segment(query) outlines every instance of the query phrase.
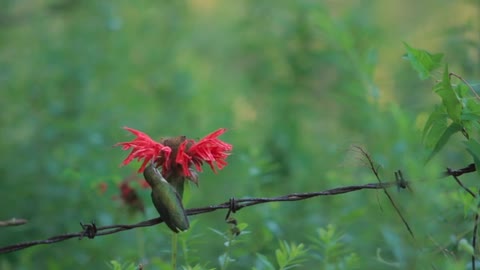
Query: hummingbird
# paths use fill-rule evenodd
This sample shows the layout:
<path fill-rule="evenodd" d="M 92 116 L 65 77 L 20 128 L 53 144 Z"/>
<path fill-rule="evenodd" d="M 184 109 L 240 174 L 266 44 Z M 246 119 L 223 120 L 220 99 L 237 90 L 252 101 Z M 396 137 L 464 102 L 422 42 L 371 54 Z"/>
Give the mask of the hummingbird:
<path fill-rule="evenodd" d="M 153 163 L 152 163 L 146 167 L 143 173 L 146 181 L 148 182 L 152 190 L 151 195 L 152 201 L 161 218 L 172 231 L 176 233 L 187 230 L 189 227 L 189 221 L 183 206 L 181 197 L 175 188 L 175 187 L 170 184 L 155 167 Z"/>

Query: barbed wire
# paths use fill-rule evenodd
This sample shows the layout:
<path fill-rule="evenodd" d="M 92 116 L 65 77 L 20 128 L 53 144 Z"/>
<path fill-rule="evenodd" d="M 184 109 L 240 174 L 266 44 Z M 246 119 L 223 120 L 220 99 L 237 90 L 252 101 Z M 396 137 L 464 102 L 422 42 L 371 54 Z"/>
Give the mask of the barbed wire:
<path fill-rule="evenodd" d="M 188 216 L 203 214 L 223 209 L 228 209 L 225 219 L 227 220 L 230 214 L 238 211 L 243 208 L 265 203 L 276 202 L 298 201 L 321 196 L 333 196 L 363 190 L 374 190 L 383 189 L 385 192 L 388 187 L 396 186 L 403 189 L 408 187 L 408 182 L 403 177 L 400 171 L 395 172 L 396 180 L 391 182 L 383 182 L 379 179 L 377 168 L 370 162 L 371 168 L 380 182 L 361 185 L 344 186 L 317 192 L 297 193 L 293 193 L 277 197 L 251 198 L 236 199 L 232 198 L 228 201 L 220 204 L 207 206 L 199 208 L 193 208 L 185 210 Z M 82 230 L 78 232 L 58 235 L 42 240 L 24 242 L 6 246 L 0 248 L 0 254 L 13 252 L 37 245 L 52 244 L 74 238 L 82 239 L 86 237 L 90 239 L 101 236 L 108 235 L 128 230 L 145 227 L 153 226 L 163 222 L 162 218 L 158 217 L 133 224 L 119 224 L 99 227 L 93 222 L 86 224 L 80 223 Z M 454 177 L 460 186 L 464 187 L 457 177 L 465 173 L 475 172 L 476 168 L 471 164 L 465 168 L 457 170 L 448 169 L 442 174 L 445 176 L 449 175 Z M 393 203 L 393 199 L 389 196 L 390 201 L 394 206 L 413 238 L 410 227 L 400 212 L 397 206 Z M 371 161 L 369 155 L 365 155 L 366 159 Z"/>
<path fill-rule="evenodd" d="M 461 187 L 474 198 L 477 198 L 477 195 L 462 183 L 458 177 L 464 174 L 474 172 L 476 171 L 476 166 L 473 162 L 464 168 L 457 170 L 453 170 L 448 167 L 444 173 L 444 176 L 452 176 L 460 187 Z M 472 241 L 472 246 L 474 252 L 476 249 L 477 243 L 477 235 L 479 219 L 479 213 L 480 205 L 479 205 L 476 212 L 474 216 L 474 223 Z M 476 258 L 475 251 L 471 256 L 471 268 L 476 270 Z"/>
<path fill-rule="evenodd" d="M 301 193 L 294 193 L 282 196 L 262 198 L 250 198 L 236 199 L 232 198 L 228 201 L 217 205 L 212 205 L 199 208 L 193 208 L 185 210 L 188 216 L 192 216 L 211 212 L 222 209 L 228 209 L 226 219 L 229 217 L 230 213 L 234 213 L 243 208 L 265 203 L 275 202 L 298 201 L 320 196 L 329 196 L 343 194 L 356 191 L 368 189 L 382 189 L 398 185 L 396 182 L 389 182 L 387 183 L 376 183 L 361 185 L 345 186 L 317 192 Z M 47 244 L 51 244 L 67 240 L 73 238 L 81 239 L 85 237 L 92 239 L 99 236 L 103 236 L 137 228 L 153 226 L 163 222 L 162 218 L 160 217 L 133 224 L 121 224 L 99 227 L 93 222 L 86 224 L 80 223 L 83 231 L 54 236 L 44 240 L 30 241 L 11 245 L 0 248 L 0 254 L 12 252 L 20 250 L 37 245 Z"/>
<path fill-rule="evenodd" d="M 374 162 L 369 153 L 365 151 L 362 147 L 358 146 L 354 146 L 354 148 L 361 153 L 366 160 L 368 165 L 373 173 L 380 184 L 382 184 L 382 181 L 380 177 L 378 169 L 378 165 L 376 166 Z M 398 206 L 397 206 L 389 192 L 384 187 L 383 192 L 389 200 L 391 204 L 401 219 L 404 225 L 413 239 L 414 237 L 415 239 L 413 231 L 405 218 L 402 214 Z M 396 182 L 399 187 L 404 188 L 408 187 L 407 183 L 403 176 L 402 172 L 399 170 L 395 172 L 395 176 Z"/>

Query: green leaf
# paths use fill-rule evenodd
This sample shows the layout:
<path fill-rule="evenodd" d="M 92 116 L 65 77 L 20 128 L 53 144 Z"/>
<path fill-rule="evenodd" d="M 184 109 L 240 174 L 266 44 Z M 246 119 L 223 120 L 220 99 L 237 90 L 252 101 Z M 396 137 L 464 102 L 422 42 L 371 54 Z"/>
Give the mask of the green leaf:
<path fill-rule="evenodd" d="M 473 157 L 476 168 L 480 168 L 480 144 L 475 140 L 471 138 L 466 142 L 465 143 L 467 147 L 467 150 L 470 154 Z M 480 174 L 480 171 L 478 170 L 477 169 L 477 173 Z"/>
<path fill-rule="evenodd" d="M 286 266 L 288 261 L 288 259 L 287 254 L 284 253 L 280 250 L 278 248 L 275 252 L 276 258 L 278 265 L 282 268 Z"/>
<path fill-rule="evenodd" d="M 469 87 L 465 84 L 463 83 L 459 83 L 461 84 L 456 85 L 455 90 L 455 92 L 459 98 L 459 99 L 466 98 L 471 98 L 473 94 Z"/>
<path fill-rule="evenodd" d="M 461 120 L 464 121 L 480 121 L 480 111 L 476 111 L 474 112 L 463 112 L 461 116 Z"/>
<path fill-rule="evenodd" d="M 271 262 L 269 261 L 267 257 L 259 253 L 255 254 L 257 255 L 257 259 L 259 259 L 266 267 L 266 269 L 272 270 L 276 269 L 275 268 Z"/>
<path fill-rule="evenodd" d="M 476 121 L 480 120 L 480 104 L 477 99 L 472 93 L 469 87 L 463 83 L 458 85 L 455 89 L 456 93 L 458 94 L 460 98 L 460 102 L 461 102 L 463 106 L 462 110 L 461 119 L 463 121 Z"/>
<path fill-rule="evenodd" d="M 280 241 L 280 248 L 275 251 L 277 262 L 279 266 L 279 269 L 283 270 L 287 270 L 296 267 L 300 266 L 300 263 L 304 261 L 307 250 L 302 243 L 297 245 L 293 243 L 290 244 L 285 241 Z"/>
<path fill-rule="evenodd" d="M 442 98 L 442 102 L 446 109 L 448 115 L 455 123 L 460 123 L 460 117 L 462 110 L 462 105 L 453 88 L 450 81 L 449 73 L 448 69 L 448 65 L 445 65 L 445 68 L 442 80 L 434 86 L 434 91 Z"/>
<path fill-rule="evenodd" d="M 424 80 L 431 76 L 431 72 L 439 67 L 440 67 L 443 56 L 443 54 L 441 53 L 432 54 L 427 51 L 410 47 L 407 43 L 404 42 L 407 52 L 407 58 L 410 62 L 413 68 L 418 72 L 420 79 Z"/>
<path fill-rule="evenodd" d="M 248 226 L 248 224 L 246 223 L 239 223 L 237 226 L 237 227 L 240 231 L 244 231 Z"/>
<path fill-rule="evenodd" d="M 115 260 L 111 260 L 110 263 L 109 268 L 113 269 L 114 270 L 134 270 L 138 267 L 133 263 L 126 263 L 122 264 L 119 262 Z"/>
<path fill-rule="evenodd" d="M 113 268 L 113 270 L 121 270 L 122 268 L 121 264 L 117 261 L 116 260 L 112 260 L 111 262 L 110 260 L 110 263 Z"/>
<path fill-rule="evenodd" d="M 451 123 L 448 127 L 443 133 L 439 139 L 436 143 L 426 162 L 429 162 L 430 159 L 441 150 L 448 141 L 451 136 L 457 132 L 461 131 L 462 130 L 462 126 L 456 123 Z"/>
<path fill-rule="evenodd" d="M 321 228 L 318 231 L 321 240 L 328 242 L 332 240 L 332 238 L 334 238 L 336 231 L 335 227 L 331 224 L 328 224 L 326 228 L 327 229 Z"/>
<path fill-rule="evenodd" d="M 430 115 L 424 127 L 422 138 L 423 142 L 428 149 L 433 149 L 436 143 L 441 136 L 444 131 L 447 127 L 447 121 L 448 117 L 444 106 L 436 105 L 434 111 Z"/>

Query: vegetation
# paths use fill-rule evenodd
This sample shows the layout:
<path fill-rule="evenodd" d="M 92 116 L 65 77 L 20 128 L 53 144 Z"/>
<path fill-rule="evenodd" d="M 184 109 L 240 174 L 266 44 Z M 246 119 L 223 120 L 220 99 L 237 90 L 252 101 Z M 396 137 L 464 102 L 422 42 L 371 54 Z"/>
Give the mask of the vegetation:
<path fill-rule="evenodd" d="M 136 173 L 140 163 L 119 167 L 127 153 L 112 145 L 133 139 L 122 127 L 140 129 L 154 138 L 184 135 L 196 140 L 219 128 L 229 129 L 221 138 L 234 146 L 226 167 L 216 173 L 206 170 L 199 175 L 199 186 L 186 184 L 183 202 L 187 209 L 226 202 L 229 198 L 268 197 L 378 182 L 364 158 L 352 145 L 362 146 L 372 157 L 383 181 L 394 181 L 394 172 L 401 169 L 412 191 L 389 189 L 389 193 L 416 235 L 413 239 L 383 191 L 366 190 L 335 196 L 319 197 L 297 202 L 278 202 L 249 207 L 232 214 L 236 222 L 225 223 L 225 212 L 221 211 L 190 217 L 190 229 L 178 235 L 176 254 L 172 248 L 171 231 L 163 224 L 81 241 L 71 240 L 0 255 L 0 269 L 171 269 L 173 252 L 178 269 L 317 269 L 388 269 L 472 269 L 471 255 L 480 255 L 479 245 L 473 246 L 474 224 L 478 217 L 478 173 L 463 174 L 460 185 L 451 177 L 444 177 L 445 168 L 458 169 L 473 163 L 480 167 L 479 117 L 480 31 L 478 1 L 406 1 L 395 3 L 380 1 L 329 2 L 307 1 L 95 1 L 91 0 L 11 1 L 0 1 L 0 122 L 1 222 L 14 217 L 29 220 L 21 226 L 0 227 L 1 246 L 83 230 L 78 223 L 94 221 L 99 226 L 134 223 L 159 216 L 150 200 L 150 191 L 142 186 L 142 175 Z M 125 197 L 125 183 L 138 197 Z"/>

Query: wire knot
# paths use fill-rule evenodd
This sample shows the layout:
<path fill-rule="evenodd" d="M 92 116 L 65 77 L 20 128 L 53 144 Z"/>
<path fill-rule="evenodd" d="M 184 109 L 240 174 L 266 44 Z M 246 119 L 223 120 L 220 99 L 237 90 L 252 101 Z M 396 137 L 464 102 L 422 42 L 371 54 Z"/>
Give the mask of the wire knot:
<path fill-rule="evenodd" d="M 406 189 L 408 187 L 408 183 L 404 178 L 402 172 L 399 170 L 395 172 L 395 176 L 398 189 Z"/>
<path fill-rule="evenodd" d="M 87 237 L 90 239 L 92 239 L 96 236 L 97 232 L 97 228 L 93 220 L 90 224 L 84 224 L 81 222 L 80 221 L 81 228 L 82 226 L 83 231 L 80 236 L 79 239 L 80 240 L 84 237 L 86 236 Z"/>
<path fill-rule="evenodd" d="M 240 208 L 235 198 L 233 197 L 229 199 L 229 209 L 226 215 L 225 220 L 228 220 L 230 216 L 231 213 L 236 213 Z"/>

